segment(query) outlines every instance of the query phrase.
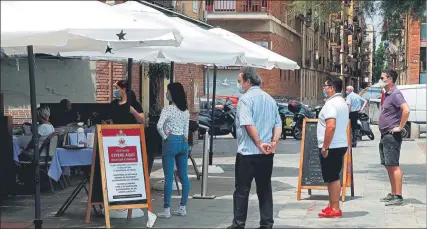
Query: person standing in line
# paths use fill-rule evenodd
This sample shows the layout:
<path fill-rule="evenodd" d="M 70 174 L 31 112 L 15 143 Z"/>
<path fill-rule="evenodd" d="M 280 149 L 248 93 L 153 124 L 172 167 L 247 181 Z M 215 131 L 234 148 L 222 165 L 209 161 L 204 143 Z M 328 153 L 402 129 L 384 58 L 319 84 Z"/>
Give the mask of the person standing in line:
<path fill-rule="evenodd" d="M 379 83 L 380 87 L 385 89 L 384 100 L 381 109 L 378 126 L 381 133 L 381 139 L 379 144 L 379 148 L 381 164 L 386 167 L 391 185 L 391 192 L 385 197 L 380 200 L 382 202 L 386 202 L 385 206 L 398 205 L 403 205 L 402 186 L 403 173 L 399 165 L 400 153 L 402 141 L 402 131 L 408 119 L 410 111 L 409 107 L 400 91 L 395 86 L 398 75 L 395 70 L 387 70 L 382 73 L 380 82 Z"/>
<path fill-rule="evenodd" d="M 252 180 L 255 179 L 260 212 L 260 228 L 272 228 L 274 223 L 273 216 L 273 204 L 271 180 L 274 153 L 281 135 L 282 125 L 276 101 L 268 94 L 260 89 L 261 79 L 254 68 L 248 67 L 243 67 L 239 72 L 237 87 L 242 94 L 237 105 L 236 128 L 238 147 L 235 165 L 235 190 L 233 196 L 233 208 L 234 218 L 231 225 L 227 228 L 245 228 L 245 224 L 247 219 L 248 201 Z"/>
<path fill-rule="evenodd" d="M 188 110 L 187 101 L 184 89 L 181 83 L 176 82 L 168 84 L 167 88 L 166 99 L 173 103 L 162 110 L 160 118 L 157 124 L 157 130 L 164 140 L 162 156 L 162 162 L 165 180 L 164 187 L 164 211 L 158 214 L 157 216 L 163 218 L 171 218 L 170 206 L 172 191 L 172 187 L 174 179 L 174 165 L 176 161 L 179 178 L 182 185 L 182 194 L 180 206 L 171 214 L 181 216 L 186 216 L 187 214 L 186 208 L 188 200 L 190 185 L 188 174 L 188 154 L 189 148 L 188 144 L 189 122 L 190 115 Z"/>
<path fill-rule="evenodd" d="M 349 117 L 351 121 L 352 139 L 352 147 L 356 147 L 357 145 L 357 140 L 356 131 L 358 130 L 358 126 L 357 121 L 359 118 L 359 113 L 361 113 L 364 109 L 368 102 L 367 100 L 363 98 L 359 95 L 355 93 L 354 94 L 354 90 L 353 86 L 347 86 L 346 89 L 346 101 L 348 105 L 350 112 Z"/>
<path fill-rule="evenodd" d="M 340 208 L 339 200 L 341 191 L 340 175 L 343 165 L 343 158 L 347 150 L 349 145 L 347 137 L 347 129 L 349 118 L 349 108 L 341 94 L 343 82 L 340 78 L 335 76 L 330 78 L 323 84 L 323 94 L 327 99 L 319 114 L 319 120 L 317 126 L 317 135 L 321 168 L 323 179 L 327 184 L 329 196 L 329 205 L 317 215 L 322 218 L 327 218 L 342 217 L 342 212 Z"/>

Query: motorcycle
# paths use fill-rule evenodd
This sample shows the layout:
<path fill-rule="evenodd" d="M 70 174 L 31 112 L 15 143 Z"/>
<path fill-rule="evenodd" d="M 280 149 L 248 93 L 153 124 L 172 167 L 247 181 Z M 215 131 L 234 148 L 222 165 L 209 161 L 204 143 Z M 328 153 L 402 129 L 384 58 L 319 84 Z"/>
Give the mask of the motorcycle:
<path fill-rule="evenodd" d="M 307 110 L 304 110 L 304 112 L 301 112 L 302 108 L 303 105 L 301 103 L 294 101 L 292 101 L 288 103 L 288 110 L 295 114 L 294 115 L 292 123 L 290 125 L 292 129 L 292 134 L 295 140 L 300 140 L 302 139 L 302 135 L 303 121 L 305 118 L 315 118 L 316 115 L 311 112 Z"/>
<path fill-rule="evenodd" d="M 214 112 L 214 121 L 215 119 L 214 128 L 214 136 L 232 134 L 233 138 L 236 138 L 236 129 L 235 122 L 236 108 L 232 105 L 231 101 L 227 99 L 224 104 L 222 109 L 216 108 Z M 211 127 L 211 109 L 206 109 L 199 112 L 199 124 L 206 126 Z M 198 131 L 199 133 L 199 139 L 202 139 L 205 134 L 206 134 L 206 130 L 200 127 Z"/>
<path fill-rule="evenodd" d="M 356 131 L 356 135 L 358 139 L 358 140 L 362 140 L 363 135 L 364 136 L 368 136 L 371 140 L 374 140 L 375 137 L 370 126 L 370 119 L 368 115 L 364 113 L 360 113 L 357 122 L 358 126 L 358 130 Z"/>

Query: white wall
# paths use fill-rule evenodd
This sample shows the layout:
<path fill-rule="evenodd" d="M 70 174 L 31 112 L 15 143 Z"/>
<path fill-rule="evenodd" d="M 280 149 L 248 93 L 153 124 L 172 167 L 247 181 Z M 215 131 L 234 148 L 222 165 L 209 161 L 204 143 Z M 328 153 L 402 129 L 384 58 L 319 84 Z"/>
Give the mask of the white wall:
<path fill-rule="evenodd" d="M 236 96 L 240 96 L 240 93 L 238 92 L 237 85 L 237 79 L 239 72 L 239 70 L 217 70 L 216 95 L 221 96 L 229 96 L 233 95 Z M 213 85 L 213 69 L 212 69 L 210 70 L 209 71 L 209 91 L 210 95 L 212 95 Z M 207 85 L 205 82 L 205 90 L 207 90 Z M 206 83 L 206 78 L 205 81 Z"/>
<path fill-rule="evenodd" d="M 36 59 L 35 75 L 36 89 L 36 103 L 54 103 L 66 98 L 75 103 L 92 103 L 96 102 L 96 62 L 92 62 L 81 60 L 58 60 Z M 1 89 L 4 94 L 5 109 L 10 109 L 29 106 L 30 101 L 29 92 L 29 87 L 28 64 L 27 59 L 20 59 L 18 64 L 16 59 L 1 59 Z"/>

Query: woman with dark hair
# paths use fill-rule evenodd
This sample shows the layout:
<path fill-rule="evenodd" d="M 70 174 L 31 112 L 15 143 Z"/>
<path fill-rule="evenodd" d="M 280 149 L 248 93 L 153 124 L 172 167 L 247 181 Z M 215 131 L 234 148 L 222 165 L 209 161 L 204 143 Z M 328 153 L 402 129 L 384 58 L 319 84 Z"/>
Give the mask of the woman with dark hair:
<path fill-rule="evenodd" d="M 130 94 L 131 96 L 129 105 L 127 92 L 128 84 L 128 80 L 120 80 L 114 85 L 115 88 L 113 92 L 115 99 L 111 102 L 112 106 L 112 111 L 111 118 L 114 124 L 133 124 L 144 123 L 145 118 L 141 104 L 137 101 L 135 93 L 131 90 Z"/>
<path fill-rule="evenodd" d="M 165 179 L 164 186 L 164 212 L 159 213 L 158 216 L 162 218 L 171 218 L 170 206 L 174 171 L 175 160 L 182 187 L 182 196 L 180 205 L 173 213 L 174 215 L 183 216 L 187 215 L 186 207 L 188 199 L 189 191 L 188 166 L 188 143 L 189 121 L 190 114 L 188 110 L 186 96 L 182 84 L 178 83 L 170 83 L 167 88 L 166 98 L 173 104 L 162 110 L 160 118 L 157 125 L 157 129 L 164 141 L 162 156 L 162 162 Z"/>

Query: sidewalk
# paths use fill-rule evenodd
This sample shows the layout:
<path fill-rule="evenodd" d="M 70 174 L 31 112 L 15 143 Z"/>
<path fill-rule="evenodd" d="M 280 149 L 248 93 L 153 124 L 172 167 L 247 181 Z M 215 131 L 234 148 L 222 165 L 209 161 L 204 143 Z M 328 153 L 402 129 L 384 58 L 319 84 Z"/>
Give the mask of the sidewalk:
<path fill-rule="evenodd" d="M 313 191 L 313 196 L 309 197 L 304 189 L 301 201 L 296 201 L 296 190 L 298 182 L 299 150 L 299 141 L 288 139 L 280 142 L 275 158 L 272 182 L 273 188 L 275 223 L 274 228 L 284 228 L 355 227 L 364 228 L 371 227 L 382 228 L 387 227 L 426 228 L 426 156 L 415 141 L 405 141 L 402 146 L 401 163 L 404 174 L 404 197 L 407 205 L 396 207 L 386 207 L 378 200 L 389 192 L 389 182 L 384 168 L 379 165 L 378 145 L 379 135 L 377 127 L 373 126 L 375 133 L 376 139 L 372 141 L 367 140 L 360 142 L 353 155 L 354 167 L 355 197 L 351 200 L 349 188 L 347 192 L 347 200 L 342 204 L 343 218 L 339 219 L 319 219 L 317 214 L 327 203 L 327 191 Z M 189 200 L 188 217 L 173 217 L 169 219 L 157 219 L 154 228 L 225 228 L 231 224 L 233 207 L 232 196 L 234 188 L 234 161 L 236 148 L 234 139 L 218 139 L 216 140 L 214 163 L 223 168 L 226 173 L 209 176 L 208 184 L 209 194 L 217 195 L 215 200 Z M 104 227 L 104 219 L 92 216 L 92 223 L 87 226 L 84 222 L 87 197 L 82 192 L 67 211 L 63 217 L 57 218 L 53 216 L 71 192 L 74 187 L 52 194 L 44 194 L 42 200 L 42 206 L 45 228 L 78 227 Z M 31 222 L 34 214 L 33 197 L 17 197 L 12 201 L 7 201 L 2 207 L 1 222 Z M 251 192 L 248 215 L 247 228 L 258 227 L 259 215 L 255 184 L 253 183 Z M 146 217 L 130 220 L 120 219 L 111 219 L 111 225 L 116 228 L 145 227 Z M 161 211 L 163 198 L 162 192 L 152 191 L 154 213 Z M 193 169 L 190 165 L 189 170 L 191 177 L 191 195 L 200 193 L 200 182 L 195 177 Z M 156 161 L 151 180 L 152 184 L 163 178 L 160 161 Z M 172 206 L 178 205 L 179 197 L 174 190 Z M 201 164 L 200 153 L 196 155 L 198 164 Z M 201 152 L 200 145 L 196 147 L 195 152 Z"/>

